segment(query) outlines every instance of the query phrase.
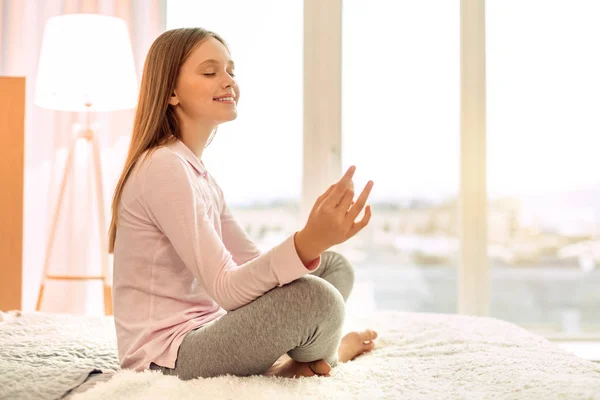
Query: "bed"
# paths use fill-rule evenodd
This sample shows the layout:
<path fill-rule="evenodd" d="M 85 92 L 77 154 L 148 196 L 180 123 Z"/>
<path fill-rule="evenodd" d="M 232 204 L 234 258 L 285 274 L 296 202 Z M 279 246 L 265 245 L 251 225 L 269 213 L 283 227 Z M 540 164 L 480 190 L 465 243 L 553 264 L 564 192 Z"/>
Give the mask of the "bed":
<path fill-rule="evenodd" d="M 510 323 L 490 318 L 440 314 L 396 312 L 380 312 L 365 316 L 347 317 L 345 330 L 367 327 L 374 327 L 380 334 L 375 351 L 334 368 L 329 378 L 319 377 L 292 379 L 258 376 L 241 378 L 231 376 L 185 381 L 153 371 L 139 373 L 119 369 L 113 321 L 113 317 L 91 317 L 35 312 L 11 315 L 0 327 L 0 399 L 66 399 L 70 400 L 139 399 L 301 399 L 308 398 L 343 399 L 600 399 L 600 364 L 576 357 L 543 338 Z"/>

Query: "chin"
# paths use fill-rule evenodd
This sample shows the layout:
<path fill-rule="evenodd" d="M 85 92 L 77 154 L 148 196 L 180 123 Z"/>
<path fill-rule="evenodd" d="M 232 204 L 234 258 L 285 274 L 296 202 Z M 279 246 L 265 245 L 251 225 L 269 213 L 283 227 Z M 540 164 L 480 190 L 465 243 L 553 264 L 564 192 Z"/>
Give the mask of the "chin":
<path fill-rule="evenodd" d="M 223 123 L 235 120 L 238 116 L 237 111 L 230 113 L 229 114 L 224 116 L 220 119 L 219 123 Z"/>

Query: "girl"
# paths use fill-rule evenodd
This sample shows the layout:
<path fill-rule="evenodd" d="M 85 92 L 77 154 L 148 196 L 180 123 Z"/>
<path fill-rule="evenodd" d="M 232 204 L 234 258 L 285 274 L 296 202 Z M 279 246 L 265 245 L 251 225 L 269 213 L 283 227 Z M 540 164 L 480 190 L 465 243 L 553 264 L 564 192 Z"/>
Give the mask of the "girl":
<path fill-rule="evenodd" d="M 353 267 L 344 257 L 327 249 L 350 238 L 367 225 L 372 214 L 368 205 L 361 221 L 354 222 L 367 201 L 372 185 L 370 181 L 354 204 L 352 183 L 353 167 L 316 200 L 305 227 L 271 250 L 261 254 L 232 216 L 221 190 L 201 160 L 204 148 L 219 124 L 236 119 L 240 90 L 234 79 L 234 65 L 226 44 L 218 35 L 200 28 L 185 28 L 164 32 L 152 45 L 146 58 L 130 147 L 124 169 L 114 194 L 109 239 L 109 251 L 114 254 L 114 314 L 121 367 L 137 370 L 156 369 L 184 380 L 228 374 L 242 376 L 263 374 L 289 377 L 327 375 L 337 362 L 346 362 L 374 347 L 375 331 L 352 332 L 341 339 L 345 303 L 353 286 Z"/>

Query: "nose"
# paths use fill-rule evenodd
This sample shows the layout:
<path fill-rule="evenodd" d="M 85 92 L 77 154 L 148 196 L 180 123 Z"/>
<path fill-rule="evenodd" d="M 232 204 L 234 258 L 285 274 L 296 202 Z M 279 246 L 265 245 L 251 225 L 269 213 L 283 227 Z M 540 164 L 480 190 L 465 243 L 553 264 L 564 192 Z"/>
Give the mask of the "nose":
<path fill-rule="evenodd" d="M 224 87 L 227 88 L 235 87 L 236 85 L 236 81 L 232 78 L 229 75 L 223 82 Z"/>

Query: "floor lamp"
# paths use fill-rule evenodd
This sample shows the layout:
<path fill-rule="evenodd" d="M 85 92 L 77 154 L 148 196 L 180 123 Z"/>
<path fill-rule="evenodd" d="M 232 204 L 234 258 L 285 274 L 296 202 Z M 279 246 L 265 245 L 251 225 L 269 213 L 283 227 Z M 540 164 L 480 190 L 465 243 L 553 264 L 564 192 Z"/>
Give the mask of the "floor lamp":
<path fill-rule="evenodd" d="M 90 118 L 92 112 L 103 112 L 135 108 L 137 100 L 137 81 L 134 62 L 127 25 L 123 19 L 95 14 L 68 14 L 49 18 L 45 27 L 35 89 L 35 104 L 45 109 L 85 113 L 85 128 L 74 137 L 70 143 L 65 167 L 60 186 L 57 202 L 52 216 L 44 263 L 42 280 L 39 289 L 36 310 L 40 310 L 45 286 L 48 280 L 78 281 L 99 280 L 103 281 L 104 314 L 112 315 L 112 292 L 109 281 L 108 252 L 100 154 L 100 148 L 97 136 L 91 127 Z M 65 197 L 66 183 L 73 173 L 75 151 L 79 140 L 86 140 L 92 148 L 91 168 L 94 176 L 101 259 L 101 275 L 90 276 L 51 275 L 48 270 L 56 236 L 57 225 Z"/>

